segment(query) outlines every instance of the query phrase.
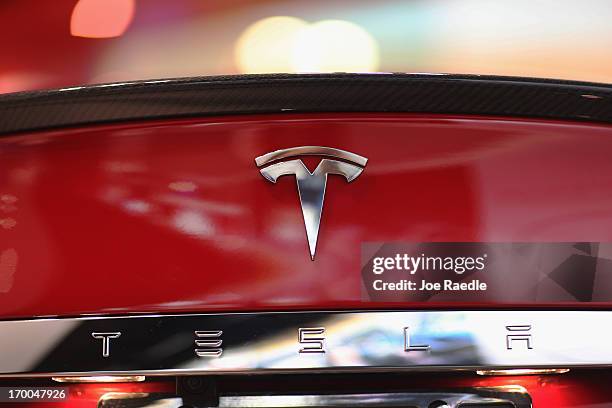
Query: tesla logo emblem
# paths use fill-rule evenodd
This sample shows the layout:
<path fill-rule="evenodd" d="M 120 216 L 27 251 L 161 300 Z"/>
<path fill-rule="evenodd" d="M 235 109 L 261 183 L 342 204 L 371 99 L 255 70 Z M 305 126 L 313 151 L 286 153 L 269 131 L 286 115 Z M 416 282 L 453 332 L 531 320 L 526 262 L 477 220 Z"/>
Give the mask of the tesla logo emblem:
<path fill-rule="evenodd" d="M 256 164 L 263 176 L 272 183 L 276 183 L 278 178 L 285 175 L 295 175 L 304 220 L 311 259 L 314 260 L 324 200 L 327 178 L 328 174 L 334 174 L 344 176 L 349 183 L 362 173 L 367 162 L 366 158 L 349 152 L 333 148 L 314 146 L 302 146 L 276 151 L 260 156 L 255 159 Z M 322 159 L 312 174 L 300 159 L 278 162 L 279 160 L 302 155 L 313 155 L 333 157 L 341 160 Z"/>

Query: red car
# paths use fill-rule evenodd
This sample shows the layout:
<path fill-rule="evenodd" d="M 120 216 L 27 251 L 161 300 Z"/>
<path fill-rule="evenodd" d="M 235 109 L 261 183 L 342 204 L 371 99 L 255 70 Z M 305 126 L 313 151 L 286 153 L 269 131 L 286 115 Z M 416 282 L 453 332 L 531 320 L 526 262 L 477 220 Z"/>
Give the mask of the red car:
<path fill-rule="evenodd" d="M 355 407 L 477 408 L 612 407 L 612 187 L 612 86 L 598 82 L 468 74 L 330 73 L 245 74 L 123 81 L 99 84 L 64 71 L 40 85 L 19 85 L 13 75 L 8 92 L 0 97 L 0 403 L 56 407 Z M 73 31 L 44 41 L 78 47 L 83 31 L 99 29 L 75 19 L 96 1 L 71 2 L 40 6 L 53 14 L 49 26 L 64 13 Z M 113 0 L 101 9 L 116 12 L 101 16 L 129 28 L 118 9 L 135 17 L 149 8 L 174 9 Z M 84 73 L 87 55 L 97 55 L 88 44 L 77 51 L 74 70 Z M 10 4 L 17 17 L 33 4 Z M 43 57 L 43 69 L 53 72 L 53 66 Z"/>

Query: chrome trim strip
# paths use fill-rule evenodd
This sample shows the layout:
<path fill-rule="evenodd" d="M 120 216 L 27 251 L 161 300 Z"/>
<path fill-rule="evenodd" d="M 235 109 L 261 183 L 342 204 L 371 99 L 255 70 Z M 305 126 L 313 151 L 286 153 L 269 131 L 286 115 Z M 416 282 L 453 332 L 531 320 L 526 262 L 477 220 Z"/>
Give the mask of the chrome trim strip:
<path fill-rule="evenodd" d="M 462 370 L 530 368 L 566 368 L 586 366 L 612 367 L 612 311 L 356 311 L 351 312 L 283 312 L 68 318 L 0 322 L 0 377 L 18 377 L 88 375 L 168 375 L 210 373 L 325 372 L 329 371 Z M 120 337 L 110 339 L 109 355 L 105 356 L 99 340 L 91 337 L 91 333 L 122 332 Z M 325 330 L 321 334 L 298 337 L 299 331 L 313 327 Z M 197 333 L 215 333 L 214 343 L 203 344 Z M 318 352 L 301 354 L 314 341 Z M 517 331 L 521 326 L 530 330 Z"/>
<path fill-rule="evenodd" d="M 146 376 L 88 376 L 79 376 L 57 377 L 52 377 L 51 379 L 56 382 L 61 383 L 125 383 L 142 382 L 146 380 Z"/>

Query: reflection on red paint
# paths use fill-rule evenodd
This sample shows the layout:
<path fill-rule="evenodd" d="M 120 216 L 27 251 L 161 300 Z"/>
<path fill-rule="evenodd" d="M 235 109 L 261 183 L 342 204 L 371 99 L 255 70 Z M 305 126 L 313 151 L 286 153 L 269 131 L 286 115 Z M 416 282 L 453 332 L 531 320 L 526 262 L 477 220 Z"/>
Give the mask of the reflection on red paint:
<path fill-rule="evenodd" d="M 0 293 L 6 293 L 11 289 L 13 284 L 15 271 L 17 266 L 18 256 L 17 252 L 14 248 L 10 248 L 0 252 Z"/>
<path fill-rule="evenodd" d="M 72 13 L 70 30 L 73 36 L 91 38 L 107 38 L 118 37 L 124 34 L 134 17 L 135 5 L 135 0 L 79 0 L 75 6 Z"/>

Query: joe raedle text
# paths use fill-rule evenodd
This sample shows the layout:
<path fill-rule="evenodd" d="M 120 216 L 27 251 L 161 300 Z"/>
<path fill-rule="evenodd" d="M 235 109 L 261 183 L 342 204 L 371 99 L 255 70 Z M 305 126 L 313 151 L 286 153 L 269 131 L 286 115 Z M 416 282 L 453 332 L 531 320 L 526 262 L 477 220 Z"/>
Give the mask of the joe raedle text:
<path fill-rule="evenodd" d="M 478 292 L 487 290 L 487 283 L 477 279 L 462 281 L 457 282 L 457 278 L 467 272 L 484 270 L 486 266 L 487 255 L 459 257 L 455 256 L 449 257 L 419 255 L 415 256 L 407 254 L 395 254 L 395 256 L 387 257 L 375 257 L 372 261 L 372 274 L 379 276 L 372 281 L 372 288 L 376 291 L 403 291 L 412 292 L 417 291 Z M 388 271 L 402 271 L 408 278 L 391 281 L 385 281 L 383 274 Z M 428 274 L 436 274 L 433 279 L 422 278 Z M 449 274 L 448 279 L 440 279 L 441 273 Z M 420 278 L 413 276 L 419 271 Z"/>

